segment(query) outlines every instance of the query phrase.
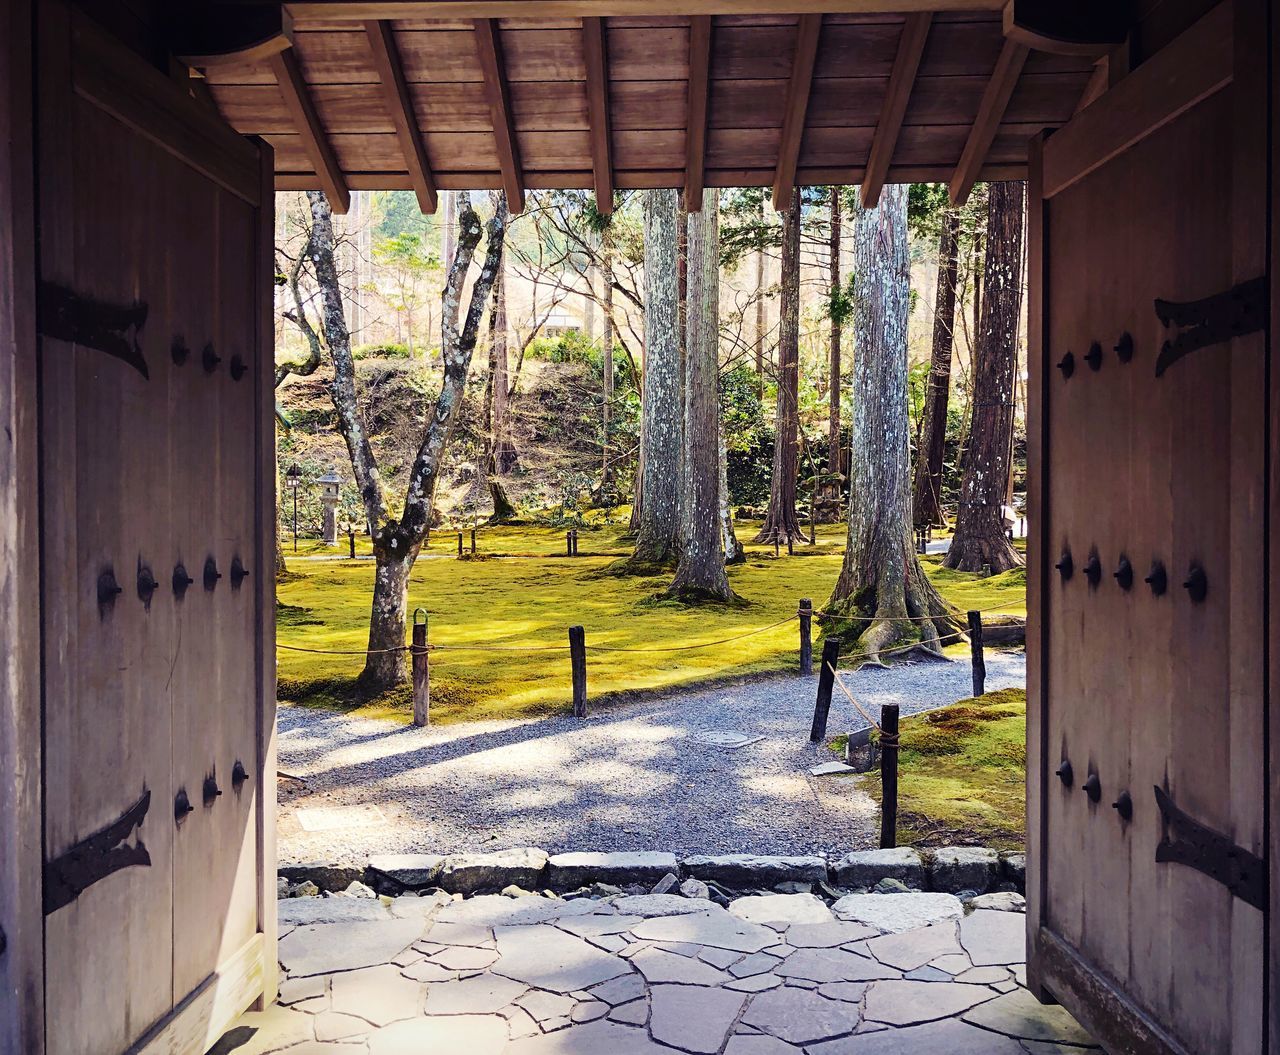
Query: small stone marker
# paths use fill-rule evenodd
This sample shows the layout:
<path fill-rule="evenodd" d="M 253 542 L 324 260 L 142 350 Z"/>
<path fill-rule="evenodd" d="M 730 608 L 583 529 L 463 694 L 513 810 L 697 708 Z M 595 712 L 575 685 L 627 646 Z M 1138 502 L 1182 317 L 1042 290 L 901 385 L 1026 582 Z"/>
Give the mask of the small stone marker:
<path fill-rule="evenodd" d="M 822 763 L 809 769 L 810 774 L 816 776 L 822 776 L 852 773 L 856 772 L 852 767 L 844 763 L 836 761 L 832 761 Z"/>
<path fill-rule="evenodd" d="M 730 750 L 737 750 L 763 740 L 763 735 L 752 735 L 736 730 L 707 730 L 690 735 L 690 739 L 694 742 L 709 746 L 720 747 Z"/>

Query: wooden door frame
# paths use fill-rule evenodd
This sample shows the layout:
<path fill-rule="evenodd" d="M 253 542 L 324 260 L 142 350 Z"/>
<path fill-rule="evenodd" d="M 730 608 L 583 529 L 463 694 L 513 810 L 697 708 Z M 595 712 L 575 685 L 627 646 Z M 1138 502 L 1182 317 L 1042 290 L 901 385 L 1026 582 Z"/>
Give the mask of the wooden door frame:
<path fill-rule="evenodd" d="M 0 848 L 0 1010 L 0 1052 L 42 1052 L 44 1029 L 43 988 L 44 960 L 42 878 L 43 851 L 42 746 L 41 738 L 37 417 L 37 346 L 35 312 L 35 257 L 34 116 L 32 88 L 33 34 L 31 0 L 0 0 L 0 21 L 4 42 L 0 47 L 0 142 L 7 147 L 7 159 L 0 166 L 0 424 L 5 453 L 0 459 L 0 633 L 9 661 L 0 666 Z"/>
<path fill-rule="evenodd" d="M 1028 538 L 1027 884 L 1027 987 L 1042 1001 L 1060 1000 L 1106 1049 L 1140 1055 L 1191 1055 L 1126 995 L 1115 981 L 1100 974 L 1069 945 L 1044 926 L 1047 900 L 1046 791 L 1053 761 L 1043 700 L 1048 685 L 1049 613 L 1044 605 L 1055 542 L 1049 533 L 1048 430 L 1050 397 L 1049 324 L 1052 310 L 1047 268 L 1051 252 L 1048 214 L 1052 197 L 1241 77 L 1270 102 L 1267 134 L 1257 150 L 1270 153 L 1268 215 L 1254 224 L 1271 235 L 1268 251 L 1273 319 L 1280 310 L 1280 217 L 1271 205 L 1277 189 L 1280 141 L 1274 129 L 1280 86 L 1267 69 L 1237 68 L 1234 56 L 1241 44 L 1266 40 L 1272 67 L 1280 56 L 1276 0 L 1225 0 L 1056 133 L 1045 132 L 1033 142 L 1029 162 L 1028 213 L 1028 465 L 1028 517 L 1034 526 Z M 1280 789 L 1271 775 L 1280 772 L 1280 721 L 1268 705 L 1272 692 L 1280 690 L 1280 646 L 1267 621 L 1273 598 L 1280 599 L 1280 577 L 1270 560 L 1270 539 L 1280 528 L 1280 381 L 1274 368 L 1275 344 L 1267 329 L 1268 402 L 1264 413 L 1269 429 L 1265 473 L 1267 514 L 1263 567 L 1268 593 L 1264 608 L 1264 723 L 1270 730 L 1265 763 L 1268 798 L 1264 841 L 1273 860 L 1280 851 L 1280 838 L 1270 819 L 1280 807 Z M 1272 875 L 1270 887 L 1271 911 L 1264 913 L 1264 1009 L 1271 1053 L 1280 1052 L 1280 951 L 1270 934 L 1280 903 L 1280 886 Z M 1236 121 L 1254 120 L 1237 105 Z M 1237 134 L 1237 149 L 1249 139 Z"/>

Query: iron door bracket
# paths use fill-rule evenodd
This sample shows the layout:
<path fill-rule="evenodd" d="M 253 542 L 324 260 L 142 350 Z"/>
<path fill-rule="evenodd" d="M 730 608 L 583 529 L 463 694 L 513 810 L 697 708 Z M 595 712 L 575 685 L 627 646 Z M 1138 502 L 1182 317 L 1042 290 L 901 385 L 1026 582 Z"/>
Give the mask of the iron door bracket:
<path fill-rule="evenodd" d="M 1155 373 L 1158 378 L 1173 364 L 1194 351 L 1264 329 L 1268 323 L 1268 285 L 1264 276 L 1241 283 L 1226 291 L 1196 301 L 1178 302 L 1157 299 L 1154 304 L 1157 317 L 1165 327 L 1177 327 L 1179 332 L 1163 344 L 1155 365 Z"/>
<path fill-rule="evenodd" d="M 1184 864 L 1223 884 L 1236 897 L 1256 908 L 1265 911 L 1268 898 L 1268 876 L 1266 863 L 1250 851 L 1233 843 L 1228 837 L 1204 825 L 1181 810 L 1165 791 L 1156 785 L 1154 792 L 1164 825 L 1164 835 L 1156 850 L 1155 861 Z"/>

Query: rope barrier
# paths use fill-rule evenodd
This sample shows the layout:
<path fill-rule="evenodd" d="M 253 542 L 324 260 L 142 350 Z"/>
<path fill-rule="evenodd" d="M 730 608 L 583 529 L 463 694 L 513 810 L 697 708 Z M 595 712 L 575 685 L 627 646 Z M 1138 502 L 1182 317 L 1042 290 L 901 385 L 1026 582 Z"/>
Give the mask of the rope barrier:
<path fill-rule="evenodd" d="M 754 629 L 737 636 L 715 641 L 678 646 L 647 648 L 631 648 L 589 644 L 585 647 L 590 650 L 613 652 L 640 653 L 676 652 L 710 647 L 735 642 L 751 636 L 769 631 L 798 618 L 798 612 L 767 626 Z"/>

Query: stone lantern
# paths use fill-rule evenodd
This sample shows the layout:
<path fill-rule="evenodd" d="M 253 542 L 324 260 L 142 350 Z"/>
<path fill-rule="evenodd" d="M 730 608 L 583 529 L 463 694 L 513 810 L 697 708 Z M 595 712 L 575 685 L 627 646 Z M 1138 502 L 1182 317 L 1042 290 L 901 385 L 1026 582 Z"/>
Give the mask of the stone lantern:
<path fill-rule="evenodd" d="M 322 538 L 326 545 L 336 546 L 338 533 L 337 508 L 339 501 L 339 488 L 343 480 L 332 466 L 326 474 L 317 479 L 322 488 L 321 499 L 323 508 L 322 525 Z"/>

